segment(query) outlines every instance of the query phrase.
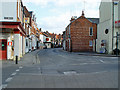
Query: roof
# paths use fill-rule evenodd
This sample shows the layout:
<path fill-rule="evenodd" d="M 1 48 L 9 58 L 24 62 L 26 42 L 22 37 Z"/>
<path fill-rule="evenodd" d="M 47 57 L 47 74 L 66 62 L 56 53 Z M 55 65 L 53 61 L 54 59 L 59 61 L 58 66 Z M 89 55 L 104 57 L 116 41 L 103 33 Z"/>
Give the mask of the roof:
<path fill-rule="evenodd" d="M 43 32 L 41 32 L 41 34 L 47 37 L 50 37 L 48 35 Z"/>
<path fill-rule="evenodd" d="M 87 18 L 90 22 L 94 23 L 99 24 L 99 18 Z"/>

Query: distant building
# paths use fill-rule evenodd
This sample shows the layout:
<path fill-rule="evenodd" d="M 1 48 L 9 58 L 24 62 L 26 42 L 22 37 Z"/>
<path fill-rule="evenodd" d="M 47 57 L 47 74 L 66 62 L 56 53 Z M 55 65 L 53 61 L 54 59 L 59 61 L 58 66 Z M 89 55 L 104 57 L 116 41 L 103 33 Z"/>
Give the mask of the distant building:
<path fill-rule="evenodd" d="M 66 50 L 66 31 L 64 31 L 63 34 L 63 38 L 62 45 L 63 43 L 62 47 L 63 45 L 63 50 Z"/>
<path fill-rule="evenodd" d="M 62 47 L 62 41 L 63 39 L 61 34 L 57 35 L 56 36 L 56 47 Z"/>
<path fill-rule="evenodd" d="M 66 45 L 65 49 L 68 51 L 76 52 L 83 51 L 88 51 L 92 52 L 93 50 L 95 53 L 96 49 L 96 45 L 97 31 L 97 25 L 99 22 L 99 18 L 87 18 L 84 16 L 84 12 L 82 10 L 82 14 L 79 18 L 73 17 L 71 18 L 70 23 L 66 28 L 66 41 L 65 45 Z"/>
<path fill-rule="evenodd" d="M 44 44 L 47 48 L 51 48 L 51 37 L 44 32 L 41 32 L 40 37 L 41 42 L 41 46 L 45 47 L 44 46 Z"/>
<path fill-rule="evenodd" d="M 100 13 L 100 22 L 98 26 L 98 30 L 97 34 L 98 32 L 97 47 L 97 52 L 102 53 L 106 53 L 111 54 L 114 52 L 112 51 L 116 49 L 114 48 L 118 48 L 120 51 L 120 1 L 118 0 L 116 0 L 112 2 L 106 2 L 102 1 L 100 5 L 99 11 Z M 119 34 L 119 38 L 117 41 L 116 35 L 117 37 L 117 32 Z"/>

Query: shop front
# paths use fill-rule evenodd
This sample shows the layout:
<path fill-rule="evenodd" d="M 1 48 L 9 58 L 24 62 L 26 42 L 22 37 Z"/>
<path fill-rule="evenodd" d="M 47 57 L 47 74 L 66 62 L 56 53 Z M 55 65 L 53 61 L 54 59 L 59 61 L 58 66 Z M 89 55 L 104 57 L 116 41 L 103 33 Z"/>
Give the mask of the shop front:
<path fill-rule="evenodd" d="M 23 45 L 25 41 L 25 33 L 23 28 L 22 27 L 20 22 L 0 22 L 0 60 L 8 60 L 6 59 L 15 60 L 17 55 L 18 57 L 18 59 L 19 61 L 21 56 L 22 58 L 22 54 L 23 56 L 25 50 L 23 49 L 25 49 L 25 45 Z"/>

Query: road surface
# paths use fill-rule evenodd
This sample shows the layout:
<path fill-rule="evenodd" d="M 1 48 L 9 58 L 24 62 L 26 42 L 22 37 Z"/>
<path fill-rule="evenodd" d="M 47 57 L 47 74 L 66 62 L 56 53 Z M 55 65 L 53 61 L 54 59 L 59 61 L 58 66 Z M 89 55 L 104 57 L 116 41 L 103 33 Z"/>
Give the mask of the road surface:
<path fill-rule="evenodd" d="M 4 71 L 3 76 L 3 86 L 7 88 L 117 88 L 118 86 L 118 57 L 113 57 L 95 56 L 91 56 L 79 55 L 76 53 L 72 53 L 64 51 L 60 48 L 55 48 L 53 49 L 44 49 L 39 51 L 32 56 L 26 56 L 26 58 L 28 61 L 33 57 L 34 57 L 32 61 L 31 59 L 31 62 L 23 64 L 19 64 L 18 66 L 13 65 L 8 68 L 3 68 Z M 13 76 L 9 76 L 9 75 L 13 74 Z M 7 84 L 6 82 L 7 80 Z"/>

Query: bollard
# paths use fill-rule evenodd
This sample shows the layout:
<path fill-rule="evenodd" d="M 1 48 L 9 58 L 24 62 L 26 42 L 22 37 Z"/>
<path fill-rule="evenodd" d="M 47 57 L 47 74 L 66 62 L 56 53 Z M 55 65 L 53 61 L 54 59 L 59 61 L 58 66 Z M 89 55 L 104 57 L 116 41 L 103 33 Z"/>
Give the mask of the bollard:
<path fill-rule="evenodd" d="M 18 56 L 16 54 L 16 58 L 15 63 L 18 64 Z"/>

